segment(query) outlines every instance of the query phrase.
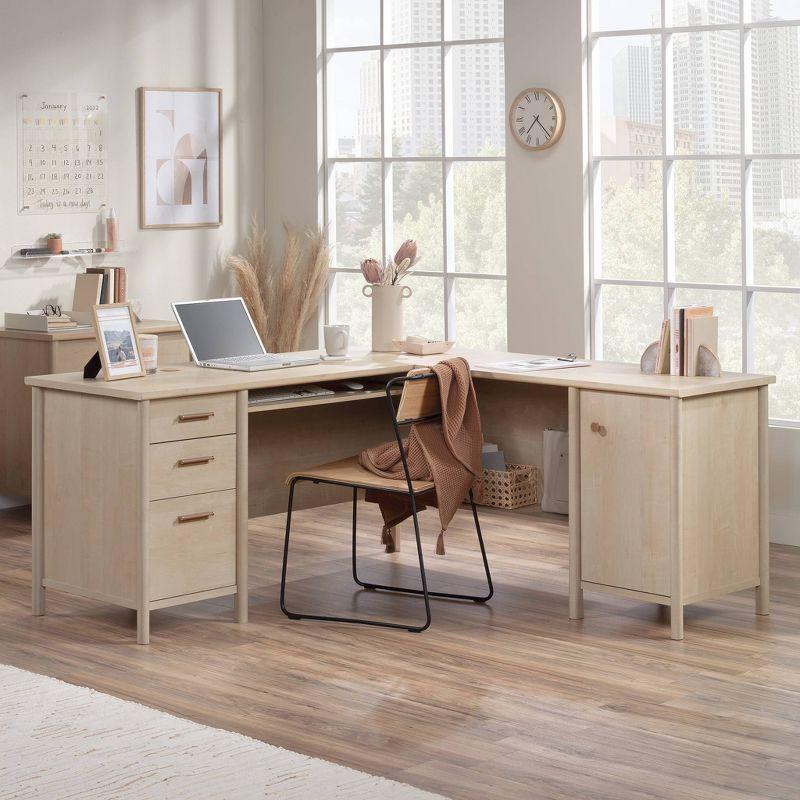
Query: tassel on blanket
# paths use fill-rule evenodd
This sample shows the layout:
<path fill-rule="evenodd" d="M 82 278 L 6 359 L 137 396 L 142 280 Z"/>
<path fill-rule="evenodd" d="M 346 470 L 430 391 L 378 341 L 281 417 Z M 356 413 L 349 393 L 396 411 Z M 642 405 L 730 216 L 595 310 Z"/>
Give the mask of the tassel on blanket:
<path fill-rule="evenodd" d="M 395 542 L 394 537 L 391 532 L 391 527 L 387 526 L 382 527 L 381 542 L 385 547 L 385 553 L 392 553 L 396 551 Z"/>
<path fill-rule="evenodd" d="M 442 530 L 439 535 L 437 539 L 436 547 L 435 551 L 436 555 L 446 555 L 444 540 L 444 530 Z"/>

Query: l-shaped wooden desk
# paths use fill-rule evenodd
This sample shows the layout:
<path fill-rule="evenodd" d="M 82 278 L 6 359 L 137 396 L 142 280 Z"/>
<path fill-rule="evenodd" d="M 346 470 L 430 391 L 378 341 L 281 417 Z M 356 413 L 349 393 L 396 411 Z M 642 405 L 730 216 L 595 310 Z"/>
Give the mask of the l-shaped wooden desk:
<path fill-rule="evenodd" d="M 372 353 L 359 354 L 350 361 L 254 373 L 202 369 L 188 363 L 162 369 L 156 375 L 116 382 L 89 381 L 74 373 L 26 378 L 33 391 L 33 614 L 45 614 L 45 589 L 60 590 L 137 610 L 139 643 L 148 643 L 151 610 L 213 597 L 235 594 L 235 619 L 247 622 L 247 517 L 285 510 L 285 476 L 296 469 L 349 455 L 390 437 L 385 399 L 380 388 L 258 406 L 248 402 L 250 390 L 347 380 L 384 379 L 453 355 L 463 355 L 472 366 L 486 439 L 501 443 L 510 461 L 542 465 L 541 434 L 545 428 L 569 429 L 569 617 L 583 617 L 583 589 L 603 590 L 670 607 L 672 639 L 683 639 L 683 605 L 756 586 L 756 614 L 769 614 L 767 392 L 773 376 L 727 373 L 717 379 L 641 375 L 637 366 L 595 362 L 589 366 L 531 373 L 511 373 L 486 366 L 512 357 L 508 353 L 452 351 L 444 356 L 426 357 Z M 344 500 L 336 487 L 319 488 L 310 502 L 319 505 Z"/>

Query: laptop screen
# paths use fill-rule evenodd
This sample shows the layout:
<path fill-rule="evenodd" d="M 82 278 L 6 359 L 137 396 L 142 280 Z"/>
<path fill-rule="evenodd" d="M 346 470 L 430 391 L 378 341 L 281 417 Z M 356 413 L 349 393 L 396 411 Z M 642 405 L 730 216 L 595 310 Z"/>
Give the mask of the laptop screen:
<path fill-rule="evenodd" d="M 194 354 L 196 361 L 201 362 L 223 358 L 264 354 L 265 350 L 247 312 L 242 297 L 220 300 L 173 303 L 173 309 Z"/>

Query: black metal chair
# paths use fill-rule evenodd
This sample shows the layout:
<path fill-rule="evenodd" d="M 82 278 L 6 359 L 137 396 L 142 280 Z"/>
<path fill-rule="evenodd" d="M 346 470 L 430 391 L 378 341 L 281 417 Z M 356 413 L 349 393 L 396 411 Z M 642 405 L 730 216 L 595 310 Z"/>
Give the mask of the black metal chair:
<path fill-rule="evenodd" d="M 392 480 L 373 474 L 360 465 L 357 457 L 332 462 L 288 475 L 289 493 L 280 593 L 280 607 L 291 620 L 308 619 L 405 629 L 411 632 L 422 632 L 431 625 L 430 597 L 485 603 L 493 596 L 493 586 L 473 493 L 469 491 L 469 498 L 486 576 L 488 592 L 482 596 L 432 591 L 428 589 L 418 517 L 416 497 L 434 488 L 432 481 L 412 481 L 402 443 L 401 426 L 440 418 L 442 413 L 438 382 L 431 370 L 412 370 L 408 375 L 394 378 L 387 382 L 385 390 L 394 433 L 400 450 L 405 480 Z M 379 590 L 423 596 L 426 621 L 418 626 L 376 620 L 298 613 L 288 610 L 285 604 L 286 581 L 294 491 L 296 484 L 304 482 L 352 487 L 352 572 L 355 583 L 368 590 Z M 391 586 L 366 582 L 359 579 L 357 568 L 357 505 L 359 489 L 374 489 L 406 495 L 410 498 L 422 589 Z M 394 387 L 403 387 L 397 410 L 392 399 Z"/>

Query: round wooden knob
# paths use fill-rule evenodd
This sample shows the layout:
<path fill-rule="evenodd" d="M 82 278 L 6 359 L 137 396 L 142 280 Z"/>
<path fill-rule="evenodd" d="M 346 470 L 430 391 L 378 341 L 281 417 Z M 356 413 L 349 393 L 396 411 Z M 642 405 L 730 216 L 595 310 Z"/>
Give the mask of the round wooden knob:
<path fill-rule="evenodd" d="M 601 436 L 606 436 L 607 430 L 605 426 L 601 425 L 597 422 L 591 422 L 590 428 L 592 432 L 597 433 Z"/>

